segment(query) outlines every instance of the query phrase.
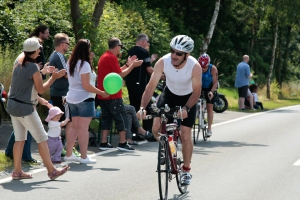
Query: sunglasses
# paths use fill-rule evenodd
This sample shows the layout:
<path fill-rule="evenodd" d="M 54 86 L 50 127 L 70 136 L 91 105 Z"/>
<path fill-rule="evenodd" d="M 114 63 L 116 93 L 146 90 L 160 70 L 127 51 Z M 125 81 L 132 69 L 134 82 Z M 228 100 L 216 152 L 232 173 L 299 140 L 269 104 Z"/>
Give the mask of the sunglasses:
<path fill-rule="evenodd" d="M 86 39 L 86 41 L 88 44 L 89 46 L 90 44 L 90 40 L 88 39 Z"/>
<path fill-rule="evenodd" d="M 123 45 L 121 44 L 117 45 L 120 46 L 122 49 L 123 47 Z"/>
<path fill-rule="evenodd" d="M 177 52 L 172 49 L 171 50 L 171 54 L 176 54 L 177 56 L 181 56 L 185 54 L 186 53 Z"/>
<path fill-rule="evenodd" d="M 60 43 L 64 43 L 70 46 L 70 43 L 66 42 L 62 42 Z"/>

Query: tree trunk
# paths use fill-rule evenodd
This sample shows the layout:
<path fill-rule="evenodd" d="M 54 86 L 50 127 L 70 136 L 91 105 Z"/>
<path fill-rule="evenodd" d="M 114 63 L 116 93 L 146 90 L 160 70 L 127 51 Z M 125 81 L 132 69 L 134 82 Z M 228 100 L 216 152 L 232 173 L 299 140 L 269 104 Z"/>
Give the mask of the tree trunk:
<path fill-rule="evenodd" d="M 272 55 L 270 67 L 267 81 L 267 97 L 269 100 L 271 96 L 270 91 L 271 81 L 273 70 L 275 58 L 276 50 L 277 41 L 278 29 L 278 16 L 276 16 L 276 20 L 274 34 L 274 39 L 272 51 Z"/>
<path fill-rule="evenodd" d="M 200 52 L 202 54 L 207 52 L 208 46 L 212 38 L 218 15 L 220 7 L 220 1 L 222 0 L 216 0 L 214 13 L 210 24 L 210 27 L 201 47 Z"/>
<path fill-rule="evenodd" d="M 97 29 L 99 25 L 101 16 L 102 16 L 103 12 L 103 10 L 106 0 L 98 0 L 94 8 L 93 14 L 92 17 L 92 29 L 90 34 L 90 38 L 93 44 L 95 41 L 93 40 L 95 40 L 97 32 Z"/>
<path fill-rule="evenodd" d="M 79 5 L 79 0 L 70 0 L 71 10 L 71 15 L 73 27 L 74 32 L 75 36 L 75 40 L 77 41 L 82 38 L 82 32 L 80 31 L 82 28 L 82 24 L 77 21 L 80 19 L 81 15 Z"/>
<path fill-rule="evenodd" d="M 283 62 L 281 72 L 282 78 L 281 78 L 282 80 L 281 85 L 286 79 L 287 78 L 286 73 L 288 64 L 286 63 L 288 63 L 289 55 L 289 48 L 291 40 L 291 36 L 292 26 L 290 25 L 288 26 L 287 27 L 287 32 L 285 48 L 284 47 Z M 283 85 L 279 86 L 281 87 Z"/>
<path fill-rule="evenodd" d="M 276 81 L 277 81 L 281 89 L 282 76 L 281 74 L 282 62 L 282 50 L 281 46 L 282 48 L 283 38 L 283 29 L 281 28 L 279 28 L 278 33 L 279 31 L 278 35 L 277 56 L 275 53 L 275 58 L 274 69 Z"/>

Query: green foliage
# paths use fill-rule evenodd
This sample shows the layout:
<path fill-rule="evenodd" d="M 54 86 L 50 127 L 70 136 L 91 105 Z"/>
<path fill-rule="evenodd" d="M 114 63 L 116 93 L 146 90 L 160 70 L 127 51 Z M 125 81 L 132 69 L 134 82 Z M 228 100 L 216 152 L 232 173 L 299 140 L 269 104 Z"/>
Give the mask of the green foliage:
<path fill-rule="evenodd" d="M 271 94 L 271 100 L 278 100 L 278 98 L 280 94 L 281 91 L 277 82 L 278 81 L 273 81 L 271 84 L 270 88 Z"/>

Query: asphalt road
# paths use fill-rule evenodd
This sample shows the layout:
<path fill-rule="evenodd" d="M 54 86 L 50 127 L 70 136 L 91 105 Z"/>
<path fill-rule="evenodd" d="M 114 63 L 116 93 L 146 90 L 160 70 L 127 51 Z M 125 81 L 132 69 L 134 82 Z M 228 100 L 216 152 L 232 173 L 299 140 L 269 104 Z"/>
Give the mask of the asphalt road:
<path fill-rule="evenodd" d="M 300 160 L 300 136 L 299 132 L 300 118 L 300 106 L 294 106 L 270 112 L 265 112 L 249 115 L 229 121 L 215 124 L 213 128 L 213 135 L 210 141 L 206 142 L 201 140 L 194 148 L 191 171 L 193 178 L 187 194 L 181 196 L 177 188 L 175 179 L 169 185 L 169 199 L 174 200 L 178 199 L 203 200 L 279 200 L 298 200 L 300 195 Z M 127 153 L 116 151 L 106 152 L 94 155 L 99 162 L 87 165 L 74 163 L 70 164 L 71 168 L 69 172 L 55 181 L 49 181 L 45 170 L 40 169 L 41 172 L 34 174 L 34 178 L 30 180 L 13 181 L 8 178 L 0 180 L 0 199 L 64 199 L 137 200 L 155 200 L 159 199 L 156 168 L 157 162 L 157 143 L 142 143 L 134 153 Z"/>

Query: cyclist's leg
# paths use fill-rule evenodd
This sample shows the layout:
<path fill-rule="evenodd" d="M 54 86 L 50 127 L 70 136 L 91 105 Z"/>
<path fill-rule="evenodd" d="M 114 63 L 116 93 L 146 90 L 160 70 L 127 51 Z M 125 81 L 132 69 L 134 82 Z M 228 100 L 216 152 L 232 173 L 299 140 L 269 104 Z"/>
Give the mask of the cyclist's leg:
<path fill-rule="evenodd" d="M 161 124 L 160 121 L 160 117 L 155 117 L 153 120 L 152 133 L 154 137 L 157 141 L 159 141 L 158 137 L 159 135 L 158 133 L 160 129 Z"/>
<path fill-rule="evenodd" d="M 193 143 L 191 139 L 191 128 L 183 125 L 180 126 L 181 134 L 182 152 L 183 156 L 184 166 L 188 168 L 190 168 L 191 161 L 193 150 Z"/>

